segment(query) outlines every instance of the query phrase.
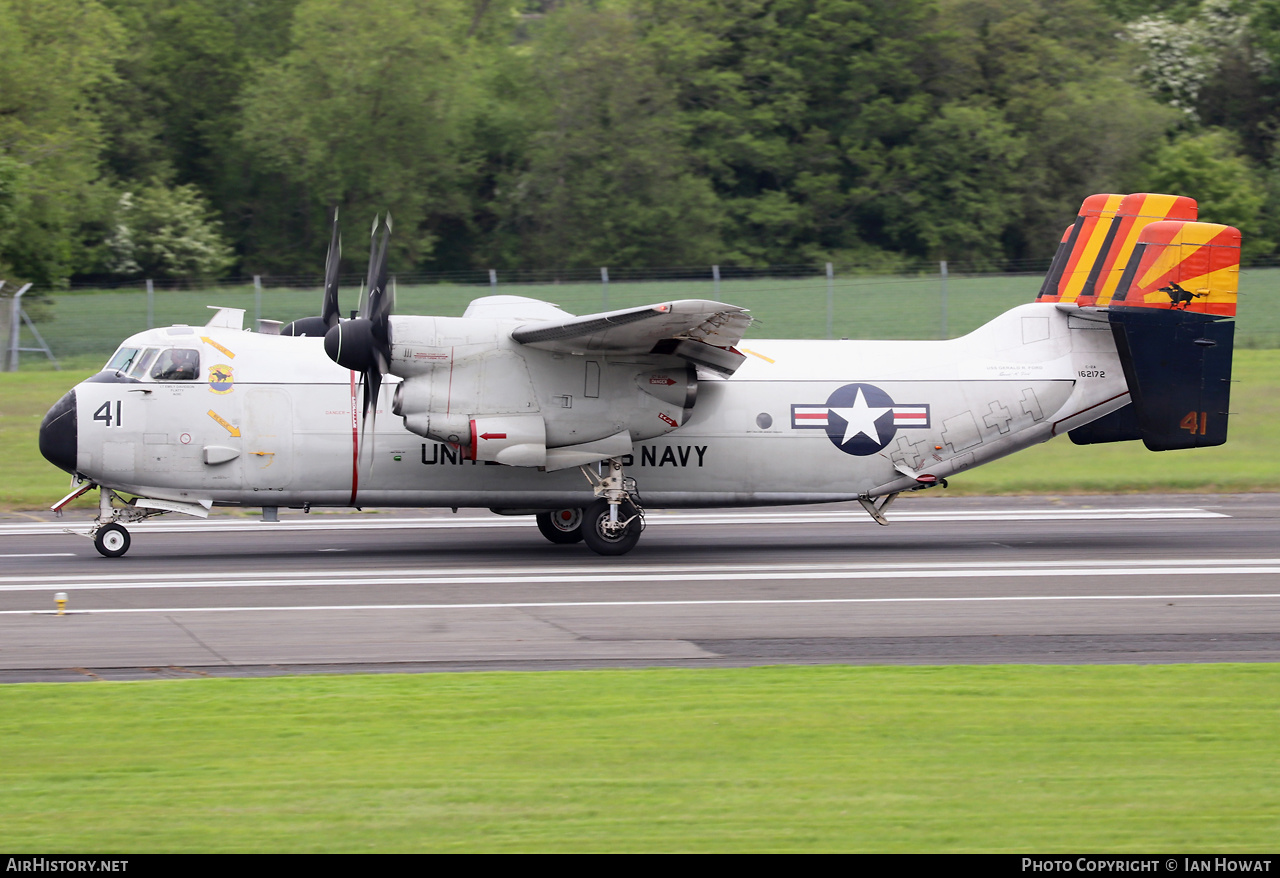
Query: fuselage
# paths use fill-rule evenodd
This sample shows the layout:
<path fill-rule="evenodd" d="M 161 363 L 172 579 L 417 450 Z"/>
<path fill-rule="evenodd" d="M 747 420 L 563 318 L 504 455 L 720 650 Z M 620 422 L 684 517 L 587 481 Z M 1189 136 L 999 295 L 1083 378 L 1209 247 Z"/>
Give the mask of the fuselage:
<path fill-rule="evenodd" d="M 1120 408 L 1130 399 L 1109 327 L 1046 303 L 1018 306 L 964 337 L 942 341 L 745 340 L 739 347 L 748 357 L 732 378 L 699 373 L 695 401 L 677 428 L 655 438 L 638 438 L 622 460 L 648 508 L 818 503 L 884 495 L 943 478 L 1048 439 Z M 464 506 L 526 511 L 581 506 L 593 498 L 591 486 L 575 466 L 555 471 L 470 459 L 469 448 L 416 435 L 389 409 L 399 379 L 389 375 L 370 427 L 362 430 L 360 377 L 327 358 L 322 339 L 264 335 L 221 326 L 150 329 L 127 339 L 105 370 L 73 389 L 50 413 L 41 429 L 41 448 L 53 463 L 118 492 L 174 502 L 236 506 Z M 582 369 L 555 398 L 581 416 L 591 412 L 590 374 L 608 387 L 610 371 L 652 369 L 636 357 L 586 354 L 560 370 Z M 193 378 L 180 371 L 186 351 L 199 359 Z M 551 358 L 549 353 L 526 348 L 520 356 Z"/>

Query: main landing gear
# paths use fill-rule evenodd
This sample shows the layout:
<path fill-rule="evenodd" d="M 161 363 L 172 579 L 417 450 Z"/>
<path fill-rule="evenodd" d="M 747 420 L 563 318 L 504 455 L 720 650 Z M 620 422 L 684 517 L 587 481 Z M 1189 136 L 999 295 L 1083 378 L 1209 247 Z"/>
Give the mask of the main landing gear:
<path fill-rule="evenodd" d="M 584 517 L 582 508 L 574 508 L 536 514 L 537 526 L 544 537 L 551 542 L 557 544 L 571 544 L 583 541 L 582 526 Z"/>
<path fill-rule="evenodd" d="M 582 537 L 588 548 L 600 555 L 615 556 L 625 554 L 635 547 L 644 528 L 644 517 L 634 479 L 625 476 L 621 459 L 611 458 L 604 462 L 604 472 L 594 472 L 585 466 L 581 468 L 593 486 L 597 498 L 583 510 Z"/>
<path fill-rule="evenodd" d="M 583 542 L 595 553 L 607 556 L 615 556 L 627 553 L 636 545 L 644 528 L 644 517 L 634 479 L 625 476 L 621 459 L 613 458 L 605 461 L 603 472 L 596 472 L 594 467 L 580 467 L 592 486 L 597 498 L 584 508 L 559 510 L 537 514 L 536 518 L 539 530 L 549 541 L 559 544 Z"/>

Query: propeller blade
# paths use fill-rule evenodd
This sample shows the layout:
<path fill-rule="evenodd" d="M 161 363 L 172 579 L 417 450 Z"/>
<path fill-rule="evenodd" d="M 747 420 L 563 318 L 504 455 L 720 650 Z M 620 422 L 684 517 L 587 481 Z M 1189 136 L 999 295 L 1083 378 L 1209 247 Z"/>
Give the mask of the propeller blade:
<path fill-rule="evenodd" d="M 371 229 L 370 252 L 365 287 L 371 300 L 377 284 L 377 275 L 379 258 L 377 233 L 380 222 L 380 217 L 376 215 Z M 370 308 L 369 300 L 364 300 L 360 317 L 368 317 Z"/>
<path fill-rule="evenodd" d="M 376 431 L 377 406 L 384 374 L 389 371 L 391 359 L 390 317 L 394 309 L 394 283 L 388 287 L 387 253 L 392 220 L 388 214 L 384 220 L 376 216 L 371 230 L 370 259 L 366 281 L 367 299 L 363 295 L 358 318 L 335 323 L 325 334 L 325 350 L 329 357 L 342 367 L 361 373 L 362 399 L 361 448 L 368 436 L 371 461 Z"/>
<path fill-rule="evenodd" d="M 341 254 L 341 243 L 338 220 L 338 210 L 335 206 L 333 221 L 333 229 L 329 249 L 326 257 L 324 298 L 321 317 L 327 327 L 336 326 L 339 321 L 338 277 Z"/>
<path fill-rule="evenodd" d="M 338 292 L 338 281 L 341 252 L 341 245 L 338 221 L 338 211 L 335 206 L 331 241 L 326 255 L 324 289 L 321 316 L 301 318 L 286 325 L 281 329 L 280 334 L 286 336 L 302 336 L 325 337 L 330 329 L 337 326 L 340 320 Z"/>
<path fill-rule="evenodd" d="M 386 299 L 387 276 L 386 255 L 390 227 L 384 226 L 380 241 L 376 235 L 371 241 L 371 259 L 368 273 L 369 293 L 366 310 L 361 316 L 367 317 L 373 321 L 375 325 L 384 324 L 389 312 L 389 303 Z"/>
<path fill-rule="evenodd" d="M 363 379 L 363 408 L 360 447 L 362 451 L 367 448 L 369 452 L 369 459 L 371 463 L 375 454 L 377 405 L 382 379 L 382 372 L 376 367 L 365 372 Z M 365 441 L 368 436 L 370 441 Z"/>

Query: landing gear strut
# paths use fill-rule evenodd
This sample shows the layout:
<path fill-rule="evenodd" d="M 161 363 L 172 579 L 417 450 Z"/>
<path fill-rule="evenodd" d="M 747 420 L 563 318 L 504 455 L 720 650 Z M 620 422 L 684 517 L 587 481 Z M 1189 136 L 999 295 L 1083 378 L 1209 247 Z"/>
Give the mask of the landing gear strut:
<path fill-rule="evenodd" d="M 644 517 L 634 479 L 625 476 L 621 459 L 613 457 L 604 463 L 608 470 L 598 475 L 585 466 L 582 470 L 592 484 L 597 499 L 587 506 L 583 512 L 582 537 L 588 548 L 600 555 L 615 556 L 627 553 L 635 546 L 644 528 Z"/>

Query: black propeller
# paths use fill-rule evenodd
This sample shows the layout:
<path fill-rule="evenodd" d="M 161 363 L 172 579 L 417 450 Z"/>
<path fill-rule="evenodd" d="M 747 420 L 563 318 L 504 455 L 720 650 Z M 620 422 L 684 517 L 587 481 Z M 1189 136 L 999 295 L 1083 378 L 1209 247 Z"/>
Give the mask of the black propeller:
<path fill-rule="evenodd" d="M 372 407 L 376 426 L 376 409 L 382 378 L 389 368 L 391 357 L 390 324 L 389 319 L 394 309 L 394 292 L 387 287 L 386 251 L 391 227 L 390 214 L 381 222 L 382 234 L 377 234 L 380 222 L 376 217 L 372 229 L 370 259 L 367 280 L 368 294 L 358 318 L 334 323 L 325 334 L 324 347 L 329 357 L 344 368 L 363 373 L 363 422 L 367 422 Z"/>
<path fill-rule="evenodd" d="M 338 225 L 338 211 L 336 207 L 334 211 L 332 236 L 326 258 L 323 305 L 321 316 L 301 318 L 288 324 L 281 329 L 280 335 L 322 337 L 339 322 L 338 275 L 341 252 L 341 244 Z"/>

